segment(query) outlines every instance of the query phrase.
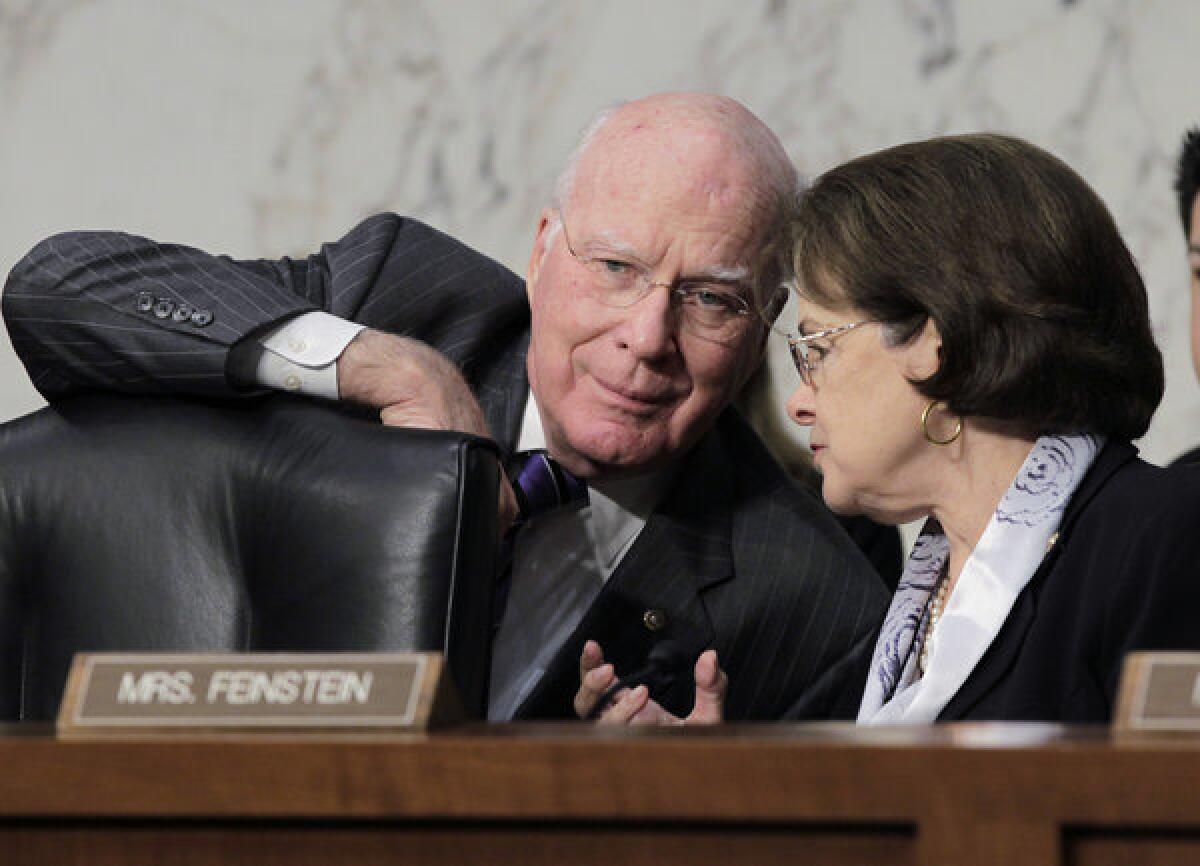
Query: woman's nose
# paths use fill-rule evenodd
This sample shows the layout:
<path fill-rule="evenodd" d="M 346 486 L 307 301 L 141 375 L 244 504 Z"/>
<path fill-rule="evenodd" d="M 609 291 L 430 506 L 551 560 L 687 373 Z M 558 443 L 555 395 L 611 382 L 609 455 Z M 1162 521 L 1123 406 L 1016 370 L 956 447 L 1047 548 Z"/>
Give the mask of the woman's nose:
<path fill-rule="evenodd" d="M 814 421 L 813 399 L 815 395 L 813 389 L 802 381 L 797 386 L 788 400 L 786 406 L 788 416 L 796 423 L 801 426 L 811 426 Z"/>

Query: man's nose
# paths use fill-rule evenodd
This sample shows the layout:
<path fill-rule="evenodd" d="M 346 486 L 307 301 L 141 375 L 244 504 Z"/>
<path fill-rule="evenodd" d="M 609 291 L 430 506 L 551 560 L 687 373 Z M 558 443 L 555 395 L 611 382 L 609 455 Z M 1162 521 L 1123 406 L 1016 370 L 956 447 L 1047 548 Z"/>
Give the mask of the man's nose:
<path fill-rule="evenodd" d="M 620 335 L 621 343 L 641 360 L 652 360 L 661 359 L 678 351 L 678 332 L 680 312 L 672 302 L 672 294 L 669 287 L 656 283 L 643 298 L 625 311 L 625 319 Z"/>
<path fill-rule="evenodd" d="M 815 393 L 812 387 L 800 380 L 787 402 L 787 414 L 794 422 L 801 426 L 812 426 L 815 420 L 814 407 L 814 401 Z"/>

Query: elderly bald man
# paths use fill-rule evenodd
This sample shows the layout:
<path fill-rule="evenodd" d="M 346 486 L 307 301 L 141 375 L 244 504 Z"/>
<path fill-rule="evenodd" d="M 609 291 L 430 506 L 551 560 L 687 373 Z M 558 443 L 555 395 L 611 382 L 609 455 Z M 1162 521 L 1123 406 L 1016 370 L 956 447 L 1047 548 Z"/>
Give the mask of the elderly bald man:
<path fill-rule="evenodd" d="M 711 648 L 730 678 L 724 718 L 823 717 L 858 655 L 869 650 L 886 601 L 881 582 L 822 505 L 790 480 L 729 403 L 762 360 L 769 323 L 781 306 L 786 227 L 797 192 L 796 173 L 774 133 L 738 102 L 710 94 L 661 94 L 602 111 L 584 132 L 538 222 L 525 283 L 493 261 L 420 222 L 392 214 L 376 215 L 304 260 L 240 261 L 118 233 L 67 233 L 43 241 L 14 269 L 3 296 L 6 321 L 35 385 L 50 399 L 84 388 L 238 398 L 262 384 L 376 407 L 385 423 L 463 430 L 493 436 L 507 452 L 539 447 L 587 486 L 588 504 L 531 519 L 516 536 L 506 606 L 494 642 L 489 714 L 492 719 L 572 717 L 584 643 L 595 640 L 619 673 L 658 665 L 681 668 L 654 697 L 675 715 L 707 714 L 718 691 Z"/>

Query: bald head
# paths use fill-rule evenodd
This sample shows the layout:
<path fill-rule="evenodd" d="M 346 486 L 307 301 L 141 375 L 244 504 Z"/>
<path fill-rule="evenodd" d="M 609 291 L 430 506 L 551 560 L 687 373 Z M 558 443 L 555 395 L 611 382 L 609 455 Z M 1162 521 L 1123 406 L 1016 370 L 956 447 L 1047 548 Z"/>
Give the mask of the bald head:
<path fill-rule="evenodd" d="M 586 200 L 623 193 L 643 199 L 690 200 L 701 198 L 715 208 L 731 206 L 743 210 L 748 231 L 758 236 L 759 259 L 751 264 L 764 307 L 773 307 L 778 284 L 789 276 L 790 258 L 786 251 L 789 222 L 801 187 L 794 168 L 776 135 L 740 102 L 720 95 L 700 93 L 663 93 L 604 109 L 591 119 L 556 183 L 554 206 L 568 211 Z M 637 176 L 637 184 L 628 184 L 629 177 Z"/>
<path fill-rule="evenodd" d="M 555 187 L 556 204 L 564 204 L 569 200 L 576 172 L 582 159 L 594 145 L 602 146 L 629 133 L 634 133 L 673 132 L 681 136 L 691 133 L 699 134 L 701 138 L 730 146 L 728 154 L 745 162 L 748 168 L 759 176 L 761 183 L 782 198 L 794 197 L 799 187 L 798 177 L 791 162 L 775 134 L 741 103 L 721 95 L 702 93 L 663 93 L 601 109 L 589 120 L 558 178 Z"/>

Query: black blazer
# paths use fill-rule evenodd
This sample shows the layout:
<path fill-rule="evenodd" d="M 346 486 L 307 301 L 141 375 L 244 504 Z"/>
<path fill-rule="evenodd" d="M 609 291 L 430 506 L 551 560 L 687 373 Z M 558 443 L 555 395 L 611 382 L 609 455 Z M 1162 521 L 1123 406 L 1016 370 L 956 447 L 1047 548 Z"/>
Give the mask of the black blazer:
<path fill-rule="evenodd" d="M 1111 719 L 1123 657 L 1132 650 L 1200 650 L 1200 536 L 1195 525 L 1200 511 L 1200 473 L 1192 469 L 1162 469 L 1138 459 L 1134 446 L 1114 441 L 1103 449 L 1068 504 L 1055 543 L 1014 606 L 1000 633 L 965 683 L 940 714 L 939 720 L 1048 720 L 1064 722 L 1107 722 Z"/>
<path fill-rule="evenodd" d="M 307 310 L 322 309 L 376 328 L 423 339 L 461 365 L 502 448 L 513 448 L 528 392 L 525 363 L 530 315 L 521 280 L 500 265 L 420 222 L 385 213 L 367 220 L 345 237 L 304 260 L 237 262 L 191 249 L 115 233 L 70 233 L 45 240 L 14 268 L 4 292 L 4 313 L 13 341 L 35 384 L 49 399 L 84 388 L 115 389 L 137 393 L 189 393 L 226 397 L 245 396 L 225 376 L 230 349 L 241 339 Z M 732 408 L 689 454 L 677 482 L 522 707 L 518 717 L 572 717 L 571 699 L 578 685 L 578 656 L 585 638 L 596 638 L 621 671 L 641 667 L 652 644 L 673 639 L 691 656 L 713 645 L 731 679 L 726 713 L 730 719 L 776 719 L 799 701 L 806 717 L 830 713 L 831 680 L 870 646 L 886 604 L 886 593 L 870 566 L 814 495 L 794 485 Z M 689 667 L 663 701 L 676 714 L 688 711 L 694 687 Z"/>
<path fill-rule="evenodd" d="M 1200 465 L 1200 447 L 1188 451 L 1173 460 L 1170 465 L 1174 466 L 1193 465 Z"/>

